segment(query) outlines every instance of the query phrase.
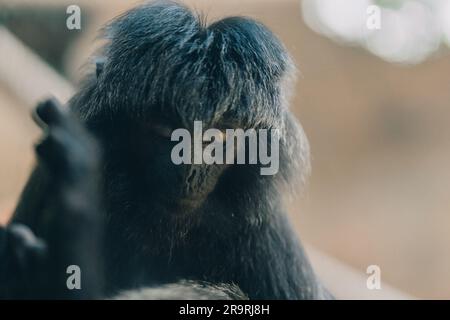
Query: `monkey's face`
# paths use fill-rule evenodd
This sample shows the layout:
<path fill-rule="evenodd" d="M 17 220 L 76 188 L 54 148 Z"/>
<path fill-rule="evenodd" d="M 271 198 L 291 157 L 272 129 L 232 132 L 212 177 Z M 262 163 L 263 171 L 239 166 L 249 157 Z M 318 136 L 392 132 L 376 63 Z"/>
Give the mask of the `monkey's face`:
<path fill-rule="evenodd" d="M 212 197 L 222 197 L 226 193 L 248 199 L 248 190 L 254 188 L 254 174 L 259 172 L 258 166 L 239 166 L 195 161 L 198 152 L 192 142 L 192 152 L 187 158 L 194 161 L 178 163 L 172 157 L 174 149 L 180 141 L 171 141 L 171 133 L 176 129 L 185 128 L 193 135 L 194 120 L 204 121 L 204 130 L 211 128 L 283 128 L 282 122 L 287 105 L 290 79 L 296 69 L 284 47 L 274 34 L 263 25 L 250 19 L 239 17 L 230 17 L 205 25 L 192 13 L 182 8 L 167 11 L 163 6 L 145 7 L 118 18 L 105 29 L 108 42 L 103 51 L 105 58 L 92 81 L 78 100 L 83 117 L 102 134 L 108 147 L 117 150 L 106 158 L 118 163 L 131 174 L 123 178 L 133 191 L 127 191 L 125 186 L 112 186 L 121 192 L 139 196 L 139 201 L 145 200 L 149 205 L 161 203 L 177 212 L 189 212 L 208 204 Z M 127 128 L 125 132 L 114 123 L 112 129 L 106 134 L 96 123 L 113 121 Z M 119 178 L 122 173 L 111 171 L 110 176 Z M 226 197 L 223 203 L 232 201 L 232 197 Z M 291 146 L 287 158 L 294 154 Z M 117 130 L 120 137 L 112 138 Z M 118 145 L 110 140 L 118 140 Z"/>
<path fill-rule="evenodd" d="M 193 128 L 187 128 L 165 120 L 156 120 L 137 123 L 135 127 L 131 129 L 130 139 L 133 158 L 135 162 L 135 177 L 144 187 L 150 199 L 155 200 L 174 213 L 187 213 L 200 208 L 214 191 L 227 166 L 226 164 L 208 164 L 203 161 L 203 150 L 208 143 L 194 140 Z M 180 146 L 180 141 L 172 141 L 172 133 L 178 129 L 184 130 L 191 137 L 190 141 L 183 141 L 185 148 L 176 153 L 176 145 Z M 176 157 L 183 156 L 186 161 L 180 164 Z M 199 155 L 202 159 L 201 163 L 195 162 Z"/>

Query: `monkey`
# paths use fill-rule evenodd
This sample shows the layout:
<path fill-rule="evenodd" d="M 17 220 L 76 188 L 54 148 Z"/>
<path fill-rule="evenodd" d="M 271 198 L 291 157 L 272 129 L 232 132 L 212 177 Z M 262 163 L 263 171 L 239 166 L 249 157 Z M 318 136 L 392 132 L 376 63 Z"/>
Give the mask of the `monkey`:
<path fill-rule="evenodd" d="M 68 103 L 69 113 L 64 113 L 55 101 L 47 101 L 36 109 L 37 119 L 48 133 L 36 149 L 39 160 L 22 194 L 10 225 L 0 232 L 1 261 L 19 261 L 26 271 L 32 264 L 53 285 L 48 288 L 37 283 L 26 289 L 16 280 L 0 281 L 0 288 L 18 288 L 17 296 L 24 292 L 62 298 L 96 298 L 107 297 L 130 298 L 177 298 L 181 292 L 197 298 L 244 299 L 333 299 L 316 275 L 292 227 L 283 204 L 284 194 L 304 183 L 310 170 L 309 145 L 303 129 L 289 109 L 289 98 L 295 73 L 294 63 L 280 40 L 262 23 L 247 17 L 228 17 L 210 23 L 181 3 L 169 1 L 149 1 L 112 20 L 103 30 L 107 43 L 102 49 L 94 71 L 87 75 L 79 90 Z M 280 130 L 279 171 L 273 175 L 260 175 L 261 164 L 173 164 L 170 154 L 175 144 L 170 135 L 177 127 L 192 131 L 194 121 L 202 121 L 204 128 L 231 128 Z M 89 271 L 83 278 L 88 285 L 81 293 L 68 293 L 65 286 L 66 266 L 74 263 Z"/>

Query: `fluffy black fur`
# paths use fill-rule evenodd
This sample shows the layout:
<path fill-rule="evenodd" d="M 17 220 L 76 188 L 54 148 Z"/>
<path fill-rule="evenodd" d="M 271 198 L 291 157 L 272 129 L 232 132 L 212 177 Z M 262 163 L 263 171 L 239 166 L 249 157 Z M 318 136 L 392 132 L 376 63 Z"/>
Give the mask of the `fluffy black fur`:
<path fill-rule="evenodd" d="M 66 212 L 82 201 L 81 216 L 98 216 L 105 236 L 90 237 L 94 250 L 100 243 L 103 260 L 93 269 L 102 271 L 92 276 L 102 280 L 92 290 L 94 296 L 111 296 L 125 290 L 161 285 L 170 291 L 171 284 L 183 280 L 181 289 L 206 281 L 206 288 L 226 288 L 227 284 L 241 288 L 232 294 L 223 293 L 229 298 L 246 297 L 253 299 L 318 299 L 330 297 L 317 280 L 283 209 L 282 193 L 298 181 L 302 183 L 309 170 L 309 147 L 302 130 L 288 109 L 289 86 L 295 70 L 289 56 L 280 41 L 263 25 L 249 18 L 231 17 L 209 24 L 181 4 L 163 1 L 146 3 L 117 18 L 104 29 L 108 41 L 102 52 L 104 63 L 85 80 L 81 89 L 69 103 L 71 110 L 95 138 L 103 155 L 99 169 L 95 170 L 88 166 L 101 183 L 101 192 L 92 191 L 63 204 Z M 172 128 L 192 128 L 194 120 L 202 120 L 204 128 L 275 128 L 281 130 L 280 153 L 280 171 L 275 176 L 260 176 L 260 165 L 174 165 L 169 155 L 174 143 L 155 132 L 155 126 L 162 125 Z M 46 171 L 38 168 L 32 177 L 15 215 L 14 222 L 28 225 L 40 237 L 46 240 L 49 222 L 37 214 L 48 206 L 45 200 L 53 196 L 47 192 L 49 176 L 60 185 L 68 178 L 63 171 L 51 172 L 55 164 L 49 163 Z M 66 167 L 80 180 L 88 181 L 88 185 L 97 185 L 73 164 Z M 78 225 L 74 224 L 71 230 L 76 231 L 90 225 L 84 221 Z M 94 257 L 86 255 L 79 262 L 89 264 Z M 69 139 L 62 149 L 70 149 L 73 142 Z M 66 188 L 63 183 L 61 198 L 66 199 Z M 78 150 L 73 152 L 75 159 L 83 158 Z M 55 240 L 66 241 L 60 232 Z M 59 151 L 47 150 L 50 155 Z"/>

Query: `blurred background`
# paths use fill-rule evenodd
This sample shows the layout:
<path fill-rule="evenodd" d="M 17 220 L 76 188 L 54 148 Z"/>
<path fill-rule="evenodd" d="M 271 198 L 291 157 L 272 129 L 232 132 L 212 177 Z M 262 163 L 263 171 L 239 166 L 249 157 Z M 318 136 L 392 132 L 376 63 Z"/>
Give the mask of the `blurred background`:
<path fill-rule="evenodd" d="M 344 293 L 356 285 L 365 290 L 366 268 L 370 265 L 380 265 L 383 289 L 390 284 L 407 297 L 450 299 L 450 0 L 400 0 L 396 1 L 354 0 L 190 0 L 185 2 L 199 11 L 205 12 L 211 20 L 227 15 L 246 15 L 264 22 L 282 39 L 293 56 L 300 70 L 292 108 L 307 133 L 312 149 L 312 175 L 302 196 L 289 205 L 296 228 L 311 252 L 312 259 L 324 281 L 345 297 L 363 297 Z M 89 68 L 89 57 L 101 44 L 97 31 L 108 20 L 140 2 L 128 1 L 60 0 L 0 0 L 0 222 L 6 223 L 34 162 L 33 145 L 40 133 L 29 117 L 33 104 L 50 92 L 66 100 Z M 69 30 L 66 26 L 67 6 L 76 4 L 81 10 L 81 30 Z M 341 274 L 350 271 L 361 276 L 358 280 L 345 280 Z"/>

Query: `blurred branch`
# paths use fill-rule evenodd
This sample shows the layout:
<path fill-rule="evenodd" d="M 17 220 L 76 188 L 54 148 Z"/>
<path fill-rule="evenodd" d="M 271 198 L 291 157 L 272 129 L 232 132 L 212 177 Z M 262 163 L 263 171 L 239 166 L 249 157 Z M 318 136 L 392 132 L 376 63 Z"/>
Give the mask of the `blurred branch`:
<path fill-rule="evenodd" d="M 32 108 L 38 101 L 51 94 L 61 101 L 66 102 L 74 92 L 73 85 L 60 75 L 4 27 L 0 26 L 0 51 L 5 58 L 0 59 L 0 82 L 6 86 L 19 99 L 28 107 Z"/>

